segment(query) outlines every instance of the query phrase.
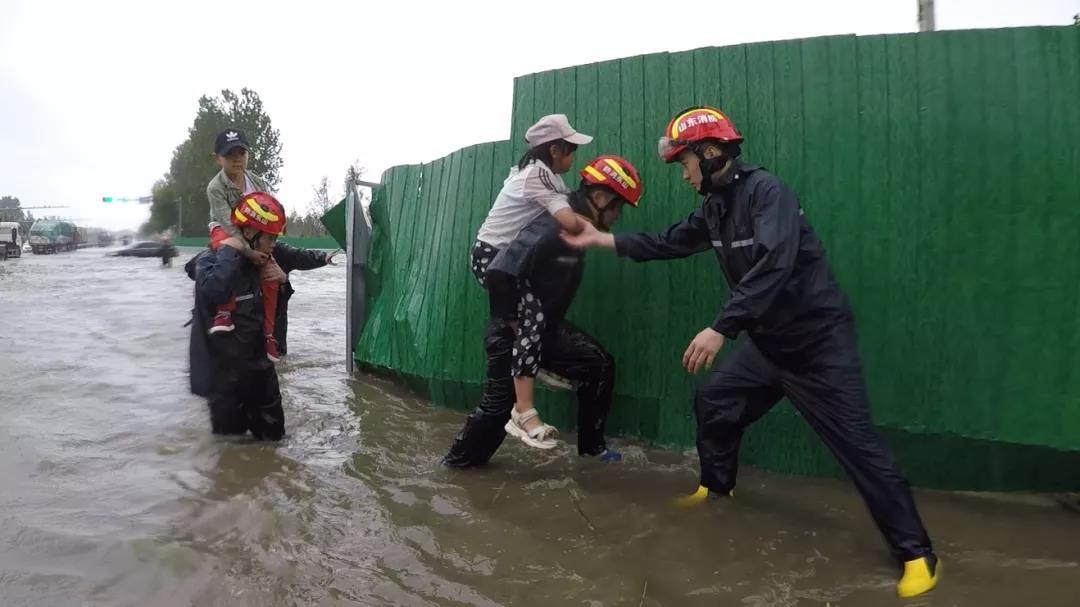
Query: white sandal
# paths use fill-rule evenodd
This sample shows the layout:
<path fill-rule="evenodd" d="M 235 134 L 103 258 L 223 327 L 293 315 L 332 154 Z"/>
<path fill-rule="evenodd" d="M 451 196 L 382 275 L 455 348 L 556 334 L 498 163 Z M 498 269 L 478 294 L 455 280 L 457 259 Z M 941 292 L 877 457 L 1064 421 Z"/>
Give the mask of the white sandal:
<path fill-rule="evenodd" d="M 558 433 L 557 429 L 547 424 L 542 424 L 529 431 L 524 428 L 525 424 L 539 415 L 534 407 L 520 414 L 515 410 L 511 409 L 511 420 L 506 423 L 505 430 L 508 434 L 521 440 L 530 447 L 547 450 L 556 447 L 558 443 L 555 438 Z"/>

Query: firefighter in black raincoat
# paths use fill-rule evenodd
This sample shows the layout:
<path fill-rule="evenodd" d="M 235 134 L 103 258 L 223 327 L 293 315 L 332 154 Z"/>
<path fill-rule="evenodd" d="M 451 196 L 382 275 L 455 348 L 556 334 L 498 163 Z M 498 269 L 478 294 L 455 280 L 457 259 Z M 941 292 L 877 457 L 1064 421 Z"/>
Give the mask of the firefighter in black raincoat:
<path fill-rule="evenodd" d="M 304 249 L 293 247 L 282 242 L 278 242 L 273 249 L 272 256 L 287 278 L 294 271 L 303 271 L 315 269 L 330 265 L 335 265 L 333 259 L 335 254 L 324 251 Z M 287 336 L 288 326 L 288 304 L 295 292 L 291 281 L 287 280 L 281 286 L 275 318 L 274 333 L 279 353 L 283 356 L 288 354 Z M 197 262 L 203 256 L 213 253 L 207 250 L 189 260 L 185 266 L 190 278 L 195 281 Z"/>
<path fill-rule="evenodd" d="M 852 312 L 827 263 L 823 247 L 802 212 L 795 194 L 773 174 L 739 159 L 742 137 L 721 111 L 696 106 L 674 117 L 660 142 L 660 155 L 665 162 L 682 164 L 684 180 L 705 197 L 701 205 L 684 220 L 657 234 L 603 234 L 593 229 L 564 239 L 575 247 L 604 246 L 636 261 L 680 258 L 713 249 L 727 282 L 731 296 L 712 323 L 692 340 L 682 359 L 691 374 L 710 366 L 725 341 L 745 332 L 749 336 L 716 366 L 696 392 L 694 400 L 701 479 L 697 492 L 678 501 L 691 506 L 711 498 L 730 495 L 735 487 L 739 445 L 744 430 L 786 396 L 825 443 L 853 480 L 904 572 L 896 590 L 902 598 L 922 594 L 936 586 L 939 564 L 919 516 L 907 481 L 897 469 L 892 454 L 872 424 Z"/>
<path fill-rule="evenodd" d="M 245 243 L 234 236 L 223 242 L 217 251 L 204 251 L 186 264 L 187 273 L 196 281 L 194 314 L 189 354 L 192 392 L 208 399 L 212 432 L 221 435 L 242 435 L 250 431 L 257 440 L 280 440 L 284 435 L 284 417 L 277 374 L 273 363 L 266 356 L 261 286 L 264 278 L 284 281 L 285 273 L 277 266 L 272 266 L 275 276 L 267 276 L 241 253 Z M 274 251 L 277 238 L 284 232 L 286 215 L 283 206 L 270 194 L 256 192 L 246 197 L 231 218 L 249 247 L 267 253 Z M 234 331 L 209 335 L 208 330 L 214 310 L 234 296 L 237 308 L 233 313 Z"/>
<path fill-rule="evenodd" d="M 542 340 L 541 368 L 576 384 L 578 403 L 578 454 L 606 461 L 618 461 L 622 456 L 606 447 L 604 429 L 611 403 L 615 376 L 615 364 L 610 354 L 594 339 L 564 320 L 584 273 L 584 254 L 561 241 L 559 223 L 550 214 L 542 214 L 532 221 L 496 256 L 487 269 L 486 280 L 490 295 L 491 315 L 485 339 L 488 363 L 484 390 L 480 405 L 471 413 L 442 463 L 453 468 L 467 468 L 487 463 L 506 437 L 515 395 L 511 370 L 517 322 L 534 331 L 527 332 L 522 338 Z M 590 163 L 582 172 L 581 188 L 569 195 L 571 208 L 600 230 L 608 230 L 620 216 L 623 204 L 638 205 L 643 185 L 634 167 L 624 159 L 614 156 L 601 156 Z M 542 303 L 540 317 L 522 317 L 521 292 L 527 281 L 530 292 Z"/>

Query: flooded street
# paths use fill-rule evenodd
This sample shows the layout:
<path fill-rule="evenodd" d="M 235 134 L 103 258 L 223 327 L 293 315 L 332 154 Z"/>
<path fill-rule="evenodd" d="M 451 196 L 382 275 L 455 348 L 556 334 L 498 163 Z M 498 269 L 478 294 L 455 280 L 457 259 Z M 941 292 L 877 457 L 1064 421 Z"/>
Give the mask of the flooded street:
<path fill-rule="evenodd" d="M 289 356 L 279 367 L 289 437 L 279 446 L 213 439 L 204 400 L 189 394 L 186 369 L 192 284 L 181 267 L 197 251 L 184 248 L 172 268 L 161 268 L 157 259 L 108 258 L 101 248 L 65 254 L 0 261 L 0 606 L 516 605 L 645 606 L 671 605 L 799 606 L 1075 606 L 1080 598 L 1080 518 L 1041 496 L 987 496 L 918 490 L 916 497 L 945 569 L 940 587 L 928 596 L 904 602 L 895 598 L 896 569 L 855 491 L 847 482 L 784 476 L 743 469 L 737 499 L 691 511 L 672 509 L 668 500 L 696 486 L 695 456 L 648 448 L 615 438 L 627 461 L 617 466 L 579 460 L 572 446 L 542 454 L 508 440 L 486 469 L 464 472 L 442 469 L 438 463 L 464 419 L 464 411 L 435 409 L 385 379 L 346 375 L 344 356 L 345 268 L 331 267 L 291 275 L 297 292 L 290 304 Z"/>

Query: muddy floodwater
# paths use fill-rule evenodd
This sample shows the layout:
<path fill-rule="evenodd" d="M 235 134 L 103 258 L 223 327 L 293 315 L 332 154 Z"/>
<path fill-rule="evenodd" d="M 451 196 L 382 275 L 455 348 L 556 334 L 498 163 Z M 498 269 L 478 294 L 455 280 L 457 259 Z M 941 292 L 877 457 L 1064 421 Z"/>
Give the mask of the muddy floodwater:
<path fill-rule="evenodd" d="M 292 274 L 297 292 L 290 305 L 289 357 L 279 365 L 289 436 L 280 446 L 221 441 L 210 436 L 205 404 L 187 391 L 187 329 L 192 287 L 181 266 L 196 250 L 186 248 L 171 269 L 154 259 L 108 258 L 102 248 L 0 261 L 0 606 L 265 606 L 269 605 L 676 606 L 1080 606 L 1080 517 L 1037 495 L 978 495 L 918 490 L 916 497 L 945 568 L 941 587 L 928 596 L 902 603 L 893 593 L 897 571 L 853 488 L 846 481 L 793 477 L 743 469 L 737 499 L 695 510 L 674 510 L 668 500 L 697 484 L 694 454 L 651 449 L 624 438 L 613 441 L 627 459 L 616 466 L 580 460 L 572 446 L 543 454 L 508 440 L 488 468 L 465 472 L 445 470 L 438 465 L 466 413 L 433 407 L 385 379 L 346 374 L 343 342 L 345 274 L 342 266 Z"/>

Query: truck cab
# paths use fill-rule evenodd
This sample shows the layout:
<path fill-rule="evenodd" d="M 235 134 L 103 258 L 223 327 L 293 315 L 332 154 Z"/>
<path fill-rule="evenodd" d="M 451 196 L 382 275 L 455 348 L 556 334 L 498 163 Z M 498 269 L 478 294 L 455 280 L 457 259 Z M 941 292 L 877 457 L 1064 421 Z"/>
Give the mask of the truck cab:
<path fill-rule="evenodd" d="M 21 257 L 23 241 L 20 224 L 16 222 L 0 222 L 0 259 L 6 259 L 10 257 Z"/>

